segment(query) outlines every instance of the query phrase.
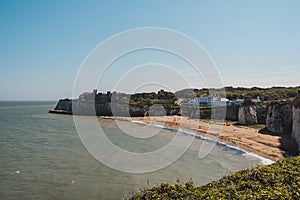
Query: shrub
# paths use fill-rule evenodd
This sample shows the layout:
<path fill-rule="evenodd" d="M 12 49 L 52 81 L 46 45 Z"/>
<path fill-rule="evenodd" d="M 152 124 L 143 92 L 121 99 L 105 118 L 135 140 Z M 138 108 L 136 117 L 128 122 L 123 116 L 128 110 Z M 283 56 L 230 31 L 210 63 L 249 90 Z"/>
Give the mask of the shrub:
<path fill-rule="evenodd" d="M 250 99 L 252 98 L 246 98 L 243 103 L 242 105 L 245 106 L 251 106 L 256 104 Z"/>
<path fill-rule="evenodd" d="M 192 181 L 185 184 L 179 182 L 175 185 L 165 184 L 161 184 L 160 186 L 146 189 L 130 198 L 132 200 L 168 199 L 300 199 L 300 156 L 279 161 L 271 165 L 265 166 L 260 166 L 252 169 L 248 169 L 237 172 L 229 176 L 224 177 L 218 181 L 214 181 L 201 187 L 195 187 Z"/>

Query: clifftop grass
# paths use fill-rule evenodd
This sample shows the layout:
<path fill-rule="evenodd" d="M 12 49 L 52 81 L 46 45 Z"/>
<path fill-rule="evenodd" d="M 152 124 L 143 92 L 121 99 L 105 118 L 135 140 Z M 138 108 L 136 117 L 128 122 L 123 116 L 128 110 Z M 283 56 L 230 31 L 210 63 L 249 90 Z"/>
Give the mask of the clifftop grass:
<path fill-rule="evenodd" d="M 130 198 L 132 200 L 137 200 L 164 199 L 162 200 L 171 199 L 300 199 L 300 157 L 295 157 L 282 160 L 268 166 L 261 166 L 251 169 L 243 170 L 222 178 L 222 179 L 210 183 L 200 187 L 195 187 L 193 182 L 179 183 L 172 185 L 164 183 L 159 186 L 144 190 Z"/>

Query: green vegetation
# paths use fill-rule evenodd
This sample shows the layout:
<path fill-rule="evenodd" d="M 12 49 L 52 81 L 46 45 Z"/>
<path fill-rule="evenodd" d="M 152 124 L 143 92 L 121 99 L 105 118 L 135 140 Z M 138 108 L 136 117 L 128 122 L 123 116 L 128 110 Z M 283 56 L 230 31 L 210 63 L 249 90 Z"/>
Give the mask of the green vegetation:
<path fill-rule="evenodd" d="M 245 106 L 251 106 L 256 104 L 251 100 L 253 99 L 247 98 L 246 98 L 243 103 L 242 105 Z"/>
<path fill-rule="evenodd" d="M 196 96 L 207 95 L 213 95 L 215 94 L 220 96 L 221 97 L 225 97 L 229 99 L 229 100 L 242 99 L 256 99 L 258 95 L 262 101 L 267 101 L 280 100 L 285 98 L 287 99 L 292 97 L 296 97 L 298 93 L 299 90 L 300 92 L 300 86 L 296 87 L 282 87 L 262 88 L 254 87 L 250 88 L 236 87 L 238 88 L 229 87 L 225 87 L 226 94 L 223 89 L 206 89 L 208 88 L 200 89 L 186 89 L 178 91 L 175 93 L 178 99 L 179 98 L 192 98 Z"/>
<path fill-rule="evenodd" d="M 217 181 L 212 182 L 203 186 L 199 187 L 194 186 L 193 182 L 188 182 L 184 184 L 179 182 L 174 185 L 172 185 L 165 183 L 159 186 L 148 189 L 146 189 L 130 198 L 132 200 L 137 200 L 144 199 L 142 200 L 158 199 L 162 200 L 173 199 L 300 199 L 300 156 L 279 161 L 269 166 L 261 166 L 251 169 L 243 170 L 235 173 L 229 176 L 224 177 Z"/>
<path fill-rule="evenodd" d="M 134 106 L 138 106 L 144 108 L 147 112 L 152 105 L 159 104 L 163 106 L 167 110 L 175 110 L 179 112 L 180 108 L 180 105 L 178 105 L 178 98 L 186 99 L 184 100 L 195 98 L 196 96 L 207 95 L 216 95 L 220 97 L 225 97 L 231 100 L 241 99 L 245 99 L 243 105 L 267 105 L 273 102 L 281 103 L 278 100 L 286 99 L 288 101 L 295 98 L 300 90 L 300 86 L 296 87 L 283 87 L 261 88 L 256 87 L 250 88 L 244 88 L 240 87 L 236 88 L 230 87 L 226 87 L 222 89 L 209 89 L 205 88 L 201 89 L 186 89 L 178 91 L 174 93 L 161 90 L 156 93 L 155 92 L 143 93 L 137 93 L 130 96 L 129 104 Z M 253 102 L 252 99 L 255 99 L 259 96 L 262 101 L 261 103 Z M 211 106 L 200 106 L 201 109 L 207 108 L 211 108 Z M 298 107 L 300 107 L 300 100 L 298 100 Z M 286 101 L 281 102 L 286 104 Z"/>
<path fill-rule="evenodd" d="M 180 108 L 178 104 L 176 103 L 177 99 L 174 93 L 165 91 L 163 90 L 161 90 L 157 92 L 159 93 L 152 92 L 150 93 L 138 93 L 131 96 L 129 103 L 130 105 L 134 105 L 144 107 L 147 111 L 149 108 L 149 107 L 155 104 L 159 104 L 163 106 L 164 108 L 169 109 L 178 109 Z"/>
<path fill-rule="evenodd" d="M 163 105 L 167 109 L 179 109 L 179 105 L 177 103 L 178 98 L 189 99 L 193 98 L 197 96 L 206 95 L 217 95 L 220 97 L 225 97 L 231 100 L 241 99 L 245 99 L 244 104 L 250 105 L 254 104 L 251 99 L 255 99 L 259 96 L 262 101 L 270 101 L 268 102 L 284 99 L 295 98 L 300 90 L 300 86 L 297 87 L 283 87 L 261 88 L 256 87 L 250 88 L 244 88 L 240 87 L 236 88 L 230 87 L 226 87 L 222 89 L 209 89 L 205 88 L 201 89 L 186 89 L 178 91 L 174 93 L 161 90 L 156 93 L 155 92 L 145 93 L 138 93 L 131 95 L 130 99 L 129 104 L 138 106 L 143 107 L 147 110 L 151 106 L 155 104 L 159 104 Z"/>
<path fill-rule="evenodd" d="M 282 87 L 262 88 L 255 87 L 251 88 L 238 88 L 226 87 L 225 89 L 227 98 L 231 100 L 234 99 L 241 98 L 239 99 L 244 99 L 248 98 L 253 99 L 257 98 L 258 95 L 262 101 L 267 101 L 278 100 L 286 98 L 286 99 L 297 96 L 298 92 L 300 89 L 300 87 Z"/>
<path fill-rule="evenodd" d="M 176 97 L 178 98 L 189 99 L 201 96 L 201 95 L 205 96 L 210 95 L 219 95 L 221 97 L 226 97 L 226 94 L 224 89 L 209 89 L 205 88 L 201 89 L 192 89 L 188 88 L 190 89 L 186 89 L 175 92 Z"/>

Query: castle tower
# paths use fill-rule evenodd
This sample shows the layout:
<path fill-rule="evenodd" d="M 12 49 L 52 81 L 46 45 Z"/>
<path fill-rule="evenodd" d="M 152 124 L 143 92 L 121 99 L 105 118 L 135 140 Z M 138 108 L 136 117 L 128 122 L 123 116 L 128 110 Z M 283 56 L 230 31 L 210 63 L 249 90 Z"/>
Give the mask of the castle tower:
<path fill-rule="evenodd" d="M 94 98 L 97 94 L 97 89 L 93 89 L 93 92 Z"/>

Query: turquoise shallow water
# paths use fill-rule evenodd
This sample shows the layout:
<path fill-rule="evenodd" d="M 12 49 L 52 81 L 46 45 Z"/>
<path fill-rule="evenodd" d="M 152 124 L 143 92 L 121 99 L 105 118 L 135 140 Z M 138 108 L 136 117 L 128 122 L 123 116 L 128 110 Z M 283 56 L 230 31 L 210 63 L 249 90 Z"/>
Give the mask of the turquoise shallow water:
<path fill-rule="evenodd" d="M 72 116 L 50 114 L 46 113 L 55 106 L 55 102 L 0 102 L 0 199 L 120 199 L 125 198 L 145 187 L 157 185 L 162 182 L 176 183 L 177 178 L 186 181 L 191 179 L 198 185 L 204 184 L 240 169 L 256 166 L 260 163 L 259 158 L 248 155 L 241 151 L 229 148 L 224 145 L 216 145 L 210 153 L 204 158 L 199 159 L 198 154 L 201 143 L 201 139 L 196 139 L 187 151 L 176 161 L 166 168 L 153 172 L 141 174 L 134 174 L 122 172 L 107 167 L 90 155 L 81 142 L 75 128 Z M 105 119 L 98 119 L 109 139 L 121 148 L 135 152 L 143 152 L 152 151 L 165 145 L 172 139 L 175 133 L 164 129 L 157 135 L 146 140 L 142 140 L 128 136 L 121 131 L 113 120 Z M 152 131 L 154 127 L 141 128 L 145 125 L 128 122 L 120 122 L 124 126 L 133 130 L 144 131 Z"/>

